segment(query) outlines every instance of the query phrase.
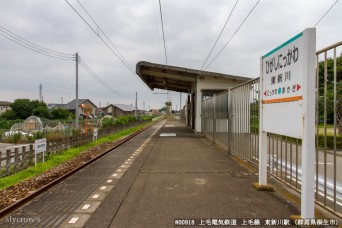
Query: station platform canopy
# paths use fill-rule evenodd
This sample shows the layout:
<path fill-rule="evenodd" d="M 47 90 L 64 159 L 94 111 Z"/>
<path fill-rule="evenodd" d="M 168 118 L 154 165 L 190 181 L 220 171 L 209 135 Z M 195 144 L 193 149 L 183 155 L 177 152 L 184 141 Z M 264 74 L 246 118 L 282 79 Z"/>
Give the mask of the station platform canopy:
<path fill-rule="evenodd" d="M 226 79 L 240 83 L 250 80 L 251 78 L 237 76 L 224 74 L 205 71 L 173 66 L 153 63 L 148 62 L 144 61 L 141 61 L 136 64 L 136 72 L 139 76 L 147 85 L 151 90 L 158 89 L 163 89 L 178 92 L 190 93 L 193 89 L 197 81 L 208 77 L 213 78 L 219 78 Z"/>

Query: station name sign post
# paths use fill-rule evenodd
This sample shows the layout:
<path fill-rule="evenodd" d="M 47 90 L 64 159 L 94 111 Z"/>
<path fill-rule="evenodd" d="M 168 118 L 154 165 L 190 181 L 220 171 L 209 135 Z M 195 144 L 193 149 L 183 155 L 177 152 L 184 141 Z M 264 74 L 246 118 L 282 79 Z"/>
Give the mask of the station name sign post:
<path fill-rule="evenodd" d="M 39 153 L 43 153 L 43 163 L 45 160 L 45 152 L 47 148 L 47 143 L 46 138 L 41 139 L 35 140 L 34 148 L 35 154 L 35 167 L 37 164 L 37 154 Z"/>
<path fill-rule="evenodd" d="M 301 200 L 301 218 L 314 218 L 314 175 L 315 171 L 314 167 L 315 135 L 314 131 L 315 127 L 315 61 L 316 39 L 316 30 L 313 28 L 308 28 L 268 53 L 261 58 L 260 97 L 259 124 L 259 186 L 267 186 L 267 132 L 302 139 L 302 162 L 301 167 L 302 171 Z"/>

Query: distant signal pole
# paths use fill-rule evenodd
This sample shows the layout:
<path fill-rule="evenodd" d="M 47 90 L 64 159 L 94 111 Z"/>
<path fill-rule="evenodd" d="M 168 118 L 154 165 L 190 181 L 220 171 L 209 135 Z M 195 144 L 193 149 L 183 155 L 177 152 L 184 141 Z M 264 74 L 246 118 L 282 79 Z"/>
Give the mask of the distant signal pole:
<path fill-rule="evenodd" d="M 135 117 L 137 117 L 137 91 L 136 93 L 135 106 Z"/>
<path fill-rule="evenodd" d="M 41 101 L 43 101 L 42 89 L 43 87 L 41 83 L 40 82 L 39 89 L 39 101 L 43 102 Z"/>
<path fill-rule="evenodd" d="M 75 111 L 75 128 L 78 129 L 79 129 L 79 120 L 78 103 L 78 66 L 79 56 L 77 52 L 76 55 L 76 94 Z"/>

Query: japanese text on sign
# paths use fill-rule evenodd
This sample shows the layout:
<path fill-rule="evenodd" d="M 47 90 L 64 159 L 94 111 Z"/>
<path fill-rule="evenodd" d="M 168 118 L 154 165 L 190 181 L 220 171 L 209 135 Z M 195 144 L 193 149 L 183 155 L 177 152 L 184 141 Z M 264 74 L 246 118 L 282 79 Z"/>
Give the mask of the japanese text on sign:
<path fill-rule="evenodd" d="M 284 102 L 298 100 L 302 100 L 302 93 L 301 89 L 302 85 L 301 64 L 302 58 L 301 60 L 302 42 L 302 33 L 296 36 L 281 46 L 273 50 L 264 56 L 263 57 L 263 87 L 264 103 L 277 102 Z"/>
<path fill-rule="evenodd" d="M 196 218 L 192 219 L 174 219 L 174 226 L 240 226 L 270 226 L 268 227 L 275 226 L 284 227 L 288 226 L 301 225 L 316 226 L 314 225 L 325 226 L 338 226 L 339 223 L 337 219 L 299 219 L 292 221 L 287 218 L 283 219 L 271 218 L 261 218 L 263 219 L 255 218 L 245 218 L 247 219 L 241 218 Z"/>
<path fill-rule="evenodd" d="M 35 147 L 35 151 L 36 155 L 38 153 L 45 152 L 47 147 L 47 145 L 46 138 L 41 139 L 35 140 L 34 149 Z"/>

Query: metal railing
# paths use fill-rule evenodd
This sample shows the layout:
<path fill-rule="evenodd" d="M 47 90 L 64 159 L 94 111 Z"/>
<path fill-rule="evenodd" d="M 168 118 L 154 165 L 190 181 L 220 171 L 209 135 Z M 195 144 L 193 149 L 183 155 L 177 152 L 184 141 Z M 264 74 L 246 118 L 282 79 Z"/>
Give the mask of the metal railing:
<path fill-rule="evenodd" d="M 341 218 L 342 212 L 342 41 L 317 52 L 316 79 L 316 151 L 311 154 L 316 157 L 315 194 L 315 202 Z M 237 155 L 257 166 L 259 153 L 259 77 L 226 91 L 202 102 L 202 133 L 207 137 Z M 268 133 L 268 173 L 272 176 L 300 192 L 301 186 L 301 140 L 285 136 Z"/>

